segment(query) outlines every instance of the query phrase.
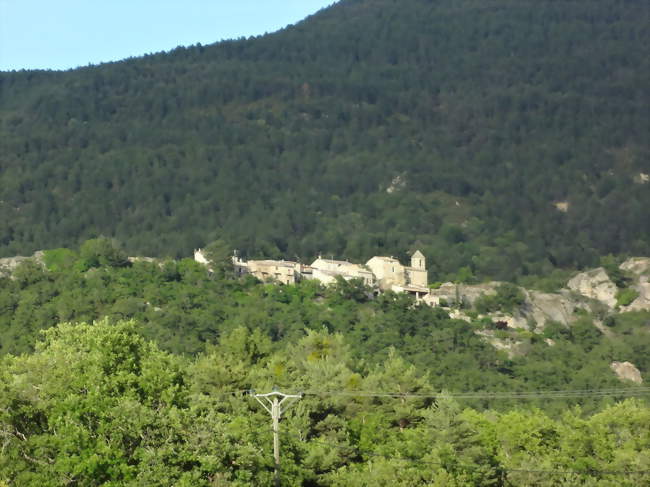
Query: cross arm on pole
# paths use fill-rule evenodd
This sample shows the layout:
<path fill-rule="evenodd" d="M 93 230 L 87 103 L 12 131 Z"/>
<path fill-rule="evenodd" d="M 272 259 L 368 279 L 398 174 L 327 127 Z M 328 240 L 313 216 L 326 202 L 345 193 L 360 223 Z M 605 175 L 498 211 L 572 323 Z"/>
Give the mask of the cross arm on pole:
<path fill-rule="evenodd" d="M 274 404 L 278 409 L 278 414 L 281 416 L 295 400 L 302 398 L 302 394 L 287 394 L 277 391 L 272 391 L 272 392 L 261 394 L 252 394 L 255 398 L 264 408 L 269 414 L 273 415 Z M 269 406 L 262 401 L 265 399 Z M 286 404 L 284 408 L 282 406 L 286 401 Z"/>

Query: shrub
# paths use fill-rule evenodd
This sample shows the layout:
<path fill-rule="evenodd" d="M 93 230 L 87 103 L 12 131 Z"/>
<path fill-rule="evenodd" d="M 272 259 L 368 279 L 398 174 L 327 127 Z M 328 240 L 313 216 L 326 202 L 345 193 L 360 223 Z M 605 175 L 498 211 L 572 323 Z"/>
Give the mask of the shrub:
<path fill-rule="evenodd" d="M 522 305 L 525 301 L 525 296 L 519 287 L 510 283 L 505 283 L 496 288 L 496 294 L 492 295 L 484 295 L 477 299 L 475 303 L 475 307 L 478 312 L 483 314 L 493 312 L 499 311 L 507 313 L 511 313 L 516 308 Z"/>
<path fill-rule="evenodd" d="M 49 271 L 58 272 L 72 267 L 78 258 L 76 253 L 70 249 L 62 248 L 47 250 L 44 252 L 43 261 L 46 267 Z"/>
<path fill-rule="evenodd" d="M 639 292 L 632 288 L 626 288 L 619 291 L 616 296 L 617 306 L 628 306 L 639 296 Z"/>

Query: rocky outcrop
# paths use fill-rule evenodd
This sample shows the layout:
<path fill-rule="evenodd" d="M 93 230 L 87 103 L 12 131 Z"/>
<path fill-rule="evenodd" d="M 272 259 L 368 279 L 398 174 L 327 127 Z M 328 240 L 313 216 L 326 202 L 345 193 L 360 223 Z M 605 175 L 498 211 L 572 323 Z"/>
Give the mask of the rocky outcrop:
<path fill-rule="evenodd" d="M 428 296 L 425 297 L 425 302 L 432 305 L 440 305 L 441 302 L 451 305 L 462 304 L 469 307 L 474 306 L 477 299 L 483 295 L 490 295 L 496 293 L 496 289 L 502 282 L 492 282 L 475 285 L 456 284 L 449 282 L 442 284 L 438 289 L 431 289 Z"/>
<path fill-rule="evenodd" d="M 628 286 L 638 292 L 638 297 L 626 307 L 617 306 L 617 296 L 621 291 L 612 281 L 604 269 L 599 268 L 577 274 L 567 283 L 567 287 L 556 293 L 548 293 L 520 288 L 525 297 L 524 302 L 510 314 L 497 312 L 487 315 L 477 315 L 475 310 L 471 310 L 482 295 L 494 295 L 502 282 L 493 282 L 476 285 L 467 285 L 446 283 L 433 290 L 422 300 L 433 306 L 447 305 L 452 307 L 449 317 L 471 322 L 488 318 L 492 321 L 493 327 L 505 330 L 524 329 L 540 333 L 549 321 L 569 326 L 578 319 L 582 310 L 593 315 L 593 325 L 606 336 L 613 336 L 614 332 L 601 321 L 605 316 L 618 312 L 650 310 L 650 258 L 636 258 L 629 259 L 619 266 L 629 280 Z M 511 339 L 498 339 L 490 329 L 475 331 L 497 349 L 506 351 L 511 357 L 523 351 L 522 344 Z M 611 369 L 622 373 L 627 380 L 641 381 L 639 372 L 632 364 L 615 362 Z M 550 346 L 555 345 L 554 341 L 547 339 L 546 343 Z M 460 309 L 456 308 L 456 304 L 460 304 Z"/>
<path fill-rule="evenodd" d="M 620 265 L 620 269 L 636 276 L 640 276 L 644 275 L 646 276 L 650 275 L 650 258 L 644 257 L 635 257 L 627 260 Z"/>
<path fill-rule="evenodd" d="M 529 321 L 526 316 L 520 313 L 516 313 L 512 316 L 501 313 L 492 313 L 488 315 L 494 323 L 500 322 L 505 324 L 507 328 L 518 329 L 523 329 L 527 330 L 529 327 Z"/>
<path fill-rule="evenodd" d="M 632 363 L 628 362 L 619 362 L 615 361 L 610 364 L 610 368 L 614 371 L 620 380 L 625 381 L 623 380 L 631 381 L 640 385 L 643 381 L 640 372 Z"/>
<path fill-rule="evenodd" d="M 543 329 L 545 324 L 549 321 L 553 321 L 567 325 L 573 320 L 575 311 L 579 309 L 587 309 L 587 305 L 583 302 L 577 299 L 568 290 L 563 290 L 559 293 L 547 293 L 536 291 L 528 291 L 526 294 L 527 299 L 522 311 L 530 320 L 536 324 L 536 328 Z"/>
<path fill-rule="evenodd" d="M 41 264 L 43 263 L 43 251 L 37 251 L 30 257 L 23 256 L 19 256 L 4 258 L 0 258 L 0 277 L 11 274 L 15 268 L 19 266 L 23 262 L 29 259 L 33 259 L 37 262 Z"/>
<path fill-rule="evenodd" d="M 528 344 L 511 337 L 509 338 L 497 338 L 492 330 L 478 330 L 474 333 L 481 336 L 496 349 L 507 353 L 508 357 L 511 359 L 517 356 L 525 355 L 529 346 Z"/>
<path fill-rule="evenodd" d="M 573 277 L 567 284 L 568 289 L 588 298 L 604 303 L 608 307 L 613 309 L 616 305 L 616 297 L 618 290 L 616 285 L 611 281 L 604 268 L 600 267 L 586 272 L 580 273 Z"/>
<path fill-rule="evenodd" d="M 540 332 L 548 322 L 552 321 L 568 326 L 577 319 L 576 311 L 582 311 L 599 315 L 603 313 L 650 310 L 650 258 L 637 257 L 626 260 L 620 267 L 630 279 L 629 286 L 638 292 L 638 297 L 628 306 L 617 308 L 617 296 L 620 291 L 602 267 L 577 274 L 567 283 L 567 287 L 556 293 L 548 293 L 520 288 L 525 296 L 525 302 L 511 314 L 492 313 L 488 316 L 495 322 L 500 321 L 506 322 L 509 328 L 533 328 Z M 433 306 L 447 305 L 452 307 L 459 303 L 466 309 L 472 308 L 481 296 L 495 294 L 500 282 L 491 282 L 477 285 L 469 285 L 449 283 L 442 284 L 439 288 L 431 290 L 429 295 L 424 298 L 425 302 Z M 469 316 L 461 311 L 457 311 L 457 318 L 472 321 Z M 602 325 L 603 332 L 607 334 L 611 331 Z"/>

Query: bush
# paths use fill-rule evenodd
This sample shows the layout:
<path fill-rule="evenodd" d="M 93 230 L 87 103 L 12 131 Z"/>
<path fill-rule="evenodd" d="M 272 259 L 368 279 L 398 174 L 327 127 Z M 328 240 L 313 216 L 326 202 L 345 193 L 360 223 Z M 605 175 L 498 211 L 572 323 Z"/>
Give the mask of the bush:
<path fill-rule="evenodd" d="M 85 267 L 90 268 L 103 266 L 120 267 L 124 267 L 129 265 L 128 257 L 111 239 L 104 237 L 98 237 L 100 238 L 88 240 L 81 245 L 80 252 L 81 261 L 85 264 Z"/>
<path fill-rule="evenodd" d="M 476 311 L 483 314 L 500 311 L 506 313 L 510 313 L 520 306 L 525 302 L 525 296 L 519 287 L 510 283 L 505 283 L 496 288 L 496 294 L 492 295 L 484 295 L 477 299 L 475 303 Z"/>
<path fill-rule="evenodd" d="M 78 257 L 74 251 L 64 248 L 59 248 L 45 251 L 44 250 L 43 261 L 47 269 L 54 272 L 59 272 L 72 267 L 76 261 Z"/>
<path fill-rule="evenodd" d="M 627 306 L 631 304 L 635 299 L 639 297 L 639 292 L 632 288 L 626 288 L 619 291 L 616 296 L 617 306 Z"/>
<path fill-rule="evenodd" d="M 600 261 L 601 266 L 604 268 L 609 277 L 616 286 L 621 289 L 626 287 L 630 280 L 630 278 L 625 272 L 621 270 L 619 266 L 620 262 L 616 258 L 611 255 L 607 255 L 609 256 L 602 257 Z"/>

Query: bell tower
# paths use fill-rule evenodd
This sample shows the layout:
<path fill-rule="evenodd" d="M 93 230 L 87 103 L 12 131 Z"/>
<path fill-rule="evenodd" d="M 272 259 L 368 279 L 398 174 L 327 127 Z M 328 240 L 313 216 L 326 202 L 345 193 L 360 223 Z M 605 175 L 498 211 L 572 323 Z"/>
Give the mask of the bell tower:
<path fill-rule="evenodd" d="M 415 269 L 421 270 L 425 270 L 426 268 L 426 260 L 424 255 L 418 250 L 416 250 L 416 251 L 411 257 L 411 267 Z"/>

